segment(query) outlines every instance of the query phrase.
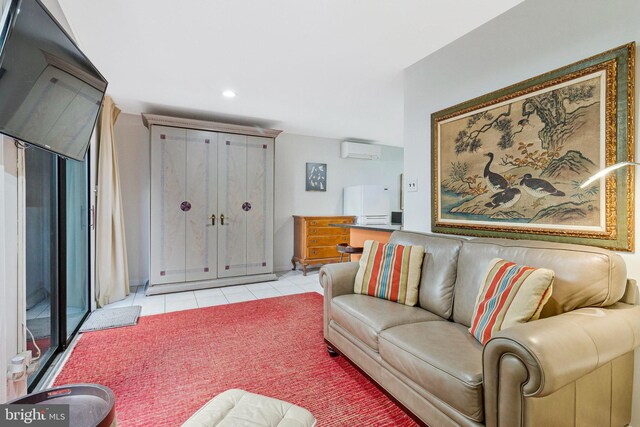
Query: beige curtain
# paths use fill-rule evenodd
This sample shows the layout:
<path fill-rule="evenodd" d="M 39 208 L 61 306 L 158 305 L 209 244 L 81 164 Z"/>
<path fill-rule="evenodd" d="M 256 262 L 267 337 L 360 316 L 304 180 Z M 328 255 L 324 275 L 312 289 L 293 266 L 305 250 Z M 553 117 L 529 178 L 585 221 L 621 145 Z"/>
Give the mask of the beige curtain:
<path fill-rule="evenodd" d="M 129 284 L 124 219 L 121 198 L 121 193 L 114 134 L 114 125 L 120 112 L 110 97 L 106 96 L 103 102 L 103 106 L 99 123 L 99 142 L 96 214 L 96 297 L 98 307 L 126 298 L 129 293 Z"/>

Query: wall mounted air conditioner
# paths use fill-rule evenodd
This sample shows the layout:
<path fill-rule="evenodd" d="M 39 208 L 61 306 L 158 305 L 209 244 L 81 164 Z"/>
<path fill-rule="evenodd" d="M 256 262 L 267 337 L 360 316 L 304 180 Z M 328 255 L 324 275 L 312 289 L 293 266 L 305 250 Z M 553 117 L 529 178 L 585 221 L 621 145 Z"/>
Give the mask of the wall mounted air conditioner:
<path fill-rule="evenodd" d="M 365 159 L 368 160 L 379 160 L 381 157 L 381 147 L 378 145 L 367 144 L 348 141 L 343 141 L 341 145 L 341 157 L 344 158 Z"/>

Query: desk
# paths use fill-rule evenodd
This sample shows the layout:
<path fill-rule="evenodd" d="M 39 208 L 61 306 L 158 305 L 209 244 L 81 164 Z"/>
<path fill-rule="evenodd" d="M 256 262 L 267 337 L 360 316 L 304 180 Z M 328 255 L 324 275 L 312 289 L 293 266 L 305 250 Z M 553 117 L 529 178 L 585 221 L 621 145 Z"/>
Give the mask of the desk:
<path fill-rule="evenodd" d="M 369 225 L 347 224 L 331 224 L 332 226 L 350 229 L 349 230 L 350 236 L 349 243 L 351 246 L 358 247 L 363 247 L 366 240 L 374 240 L 384 243 L 388 243 L 391 233 L 394 231 L 402 230 L 402 225 Z M 351 256 L 351 261 L 358 261 L 362 255 L 358 254 L 355 254 Z"/>

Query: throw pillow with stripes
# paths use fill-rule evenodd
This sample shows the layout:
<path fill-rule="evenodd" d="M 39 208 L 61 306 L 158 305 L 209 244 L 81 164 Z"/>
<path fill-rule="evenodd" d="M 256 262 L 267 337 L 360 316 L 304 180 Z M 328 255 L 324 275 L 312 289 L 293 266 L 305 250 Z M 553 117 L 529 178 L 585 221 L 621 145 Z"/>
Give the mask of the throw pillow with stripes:
<path fill-rule="evenodd" d="M 478 294 L 472 319 L 470 332 L 483 346 L 496 332 L 518 324 L 538 319 L 545 304 L 551 296 L 554 278 L 554 271 L 542 268 L 538 269 L 495 258 L 491 261 L 483 284 Z"/>
<path fill-rule="evenodd" d="M 384 244 L 376 241 L 369 240 L 364 243 L 363 251 L 354 285 L 354 293 L 372 296 L 411 306 L 417 305 L 418 300 L 418 294 L 424 250 L 424 246 L 407 246 L 389 243 Z"/>

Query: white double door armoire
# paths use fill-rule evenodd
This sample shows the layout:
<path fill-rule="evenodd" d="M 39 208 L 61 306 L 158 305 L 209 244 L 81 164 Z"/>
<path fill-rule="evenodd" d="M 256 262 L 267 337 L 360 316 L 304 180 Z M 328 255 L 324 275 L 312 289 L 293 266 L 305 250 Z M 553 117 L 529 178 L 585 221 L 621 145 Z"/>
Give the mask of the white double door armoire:
<path fill-rule="evenodd" d="M 150 216 L 150 265 L 148 295 L 162 293 L 271 280 L 275 279 L 273 272 L 273 191 L 274 139 L 280 131 L 144 114 L 143 121 L 150 130 L 150 165 L 151 173 Z"/>

